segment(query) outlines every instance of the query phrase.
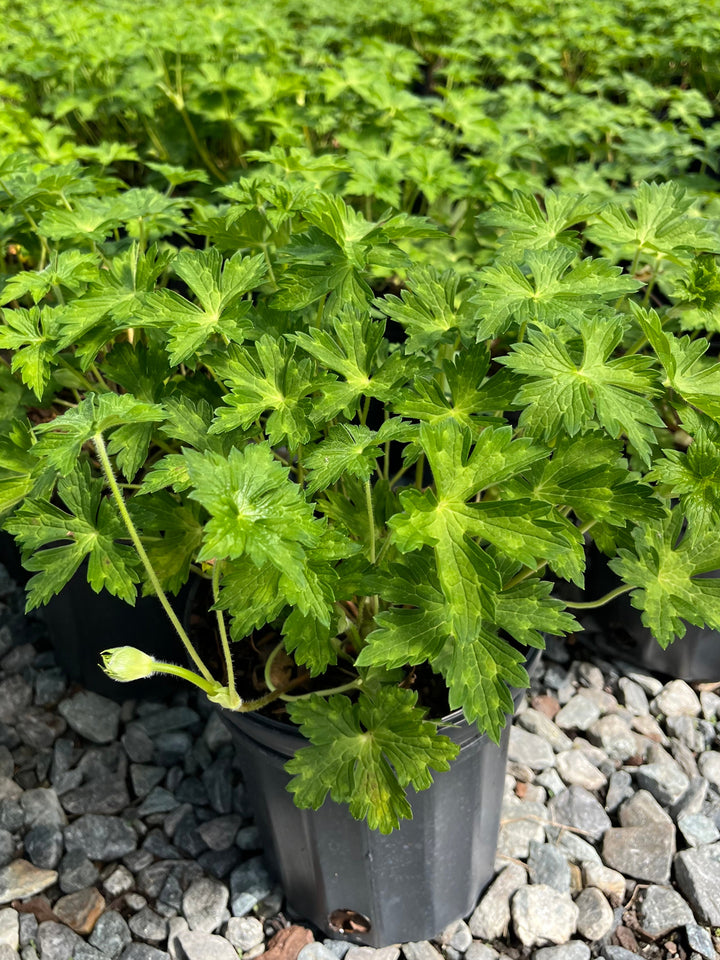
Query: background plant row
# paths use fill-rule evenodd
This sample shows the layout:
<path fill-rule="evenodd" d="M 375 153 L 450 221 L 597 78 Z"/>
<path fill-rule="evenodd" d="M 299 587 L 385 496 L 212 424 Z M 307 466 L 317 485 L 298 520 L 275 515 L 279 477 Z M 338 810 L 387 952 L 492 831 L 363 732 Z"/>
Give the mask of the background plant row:
<path fill-rule="evenodd" d="M 269 169 L 343 195 L 373 220 L 387 207 L 429 215 L 452 233 L 442 255 L 464 262 L 482 257 L 488 235 L 474 231 L 473 217 L 517 188 L 533 193 L 552 186 L 606 199 L 644 179 L 681 179 L 709 215 L 716 214 L 719 68 L 716 55 L 720 31 L 715 3 L 696 0 L 680 7 L 668 0 L 648 4 L 635 0 L 612 0 L 602 3 L 478 2 L 468 5 L 452 0 L 347 3 L 331 12 L 325 2 L 139 3 L 126 10 L 110 0 L 76 3 L 2 4 L 3 78 L 0 88 L 0 156 L 22 150 L 51 166 L 81 160 L 136 187 L 168 188 L 209 199 L 216 184 Z M 0 235 L 8 244 L 16 240 L 13 222 L 4 221 Z"/>

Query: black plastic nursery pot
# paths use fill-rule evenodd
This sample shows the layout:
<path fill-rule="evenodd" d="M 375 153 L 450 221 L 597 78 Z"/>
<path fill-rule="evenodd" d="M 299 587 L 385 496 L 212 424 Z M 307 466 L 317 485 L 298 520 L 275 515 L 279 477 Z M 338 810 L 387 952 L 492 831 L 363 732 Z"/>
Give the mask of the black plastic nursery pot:
<path fill-rule="evenodd" d="M 623 595 L 592 611 L 592 618 L 600 628 L 600 645 L 615 658 L 638 667 L 688 681 L 716 681 L 720 679 L 720 631 L 688 625 L 685 635 L 663 650 L 648 628 L 642 624 L 640 611 L 633 607 L 628 595 Z M 595 551 L 588 561 L 587 594 L 600 596 L 618 586 L 621 581 L 610 570 L 604 557 Z M 705 575 L 714 578 L 720 577 L 720 570 Z"/>
<path fill-rule="evenodd" d="M 298 809 L 286 788 L 290 778 L 283 766 L 306 741 L 294 727 L 254 714 L 239 714 L 224 710 L 221 714 L 232 730 L 239 760 L 264 844 L 266 860 L 283 887 L 291 913 L 311 921 L 329 935 L 377 947 L 414 940 L 429 939 L 473 910 L 481 893 L 492 878 L 500 820 L 510 728 L 507 723 L 498 746 L 466 722 L 458 710 L 443 719 L 453 725 L 442 731 L 462 747 L 448 772 L 434 774 L 433 786 L 410 797 L 414 817 L 390 835 L 383 835 L 351 817 L 346 807 L 327 800 L 318 811 Z M 529 671 L 537 664 L 540 651 L 532 651 L 527 664 Z M 523 691 L 513 691 L 516 706 Z"/>
<path fill-rule="evenodd" d="M 81 568 L 61 592 L 42 609 L 42 615 L 54 650 L 56 661 L 69 679 L 96 693 L 119 701 L 127 699 L 163 699 L 177 689 L 177 679 L 159 675 L 146 679 L 120 683 L 109 678 L 100 667 L 101 653 L 108 648 L 126 645 L 132 645 L 157 658 L 175 662 L 182 658 L 181 643 L 157 597 L 139 597 L 134 607 L 106 592 L 95 593 L 86 581 L 85 568 Z M 181 616 L 185 605 L 187 587 L 171 602 Z"/>

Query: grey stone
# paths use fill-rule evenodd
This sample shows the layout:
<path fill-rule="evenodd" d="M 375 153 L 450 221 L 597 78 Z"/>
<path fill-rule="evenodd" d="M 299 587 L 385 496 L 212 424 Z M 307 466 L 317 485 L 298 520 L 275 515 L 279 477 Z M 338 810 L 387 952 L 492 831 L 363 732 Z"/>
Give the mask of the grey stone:
<path fill-rule="evenodd" d="M 562 893 L 570 892 L 570 869 L 567 857 L 557 846 L 533 841 L 530 845 L 528 861 L 529 878 L 532 883 L 548 885 Z"/>
<path fill-rule="evenodd" d="M 224 745 L 231 743 L 232 737 L 230 730 L 222 718 L 219 711 L 213 711 L 208 717 L 203 734 L 203 739 L 211 752 L 215 753 Z"/>
<path fill-rule="evenodd" d="M 636 960 L 637 954 L 619 946 L 609 945 L 602 947 L 602 955 L 605 960 Z"/>
<path fill-rule="evenodd" d="M 167 769 L 162 766 L 143 763 L 131 763 L 129 770 L 133 791 L 136 797 L 141 798 L 145 797 L 156 786 L 164 779 L 167 774 Z"/>
<path fill-rule="evenodd" d="M 17 911 L 11 907 L 0 909 L 0 947 L 7 946 L 14 950 L 19 949 L 19 916 Z"/>
<path fill-rule="evenodd" d="M 51 921 L 39 923 L 37 943 L 42 960 L 96 960 L 103 960 L 103 954 L 87 943 L 81 937 L 68 927 L 62 924 Z"/>
<path fill-rule="evenodd" d="M 93 692 L 83 690 L 70 699 L 62 701 L 57 710 L 73 730 L 92 742 L 101 744 L 110 743 L 116 740 L 118 734 L 120 714 L 120 705 Z"/>
<path fill-rule="evenodd" d="M 148 764 L 152 759 L 155 751 L 155 747 L 150 737 L 139 727 L 131 725 L 126 730 L 121 739 L 122 744 L 130 760 L 139 764 Z"/>
<path fill-rule="evenodd" d="M 653 676 L 641 673 L 637 671 L 631 670 L 625 674 L 628 678 L 639 685 L 649 697 L 656 697 L 661 691 L 663 687 L 662 681 Z"/>
<path fill-rule="evenodd" d="M 229 893 L 226 886 L 210 878 L 200 878 L 192 882 L 186 891 L 183 899 L 182 910 L 191 930 L 197 930 L 210 933 L 218 929 L 227 916 L 227 908 Z"/>
<path fill-rule="evenodd" d="M 113 960 L 119 956 L 124 948 L 133 940 L 127 923 L 119 912 L 112 910 L 107 910 L 98 919 L 89 938 L 89 943 L 101 951 Z"/>
<path fill-rule="evenodd" d="M 15 762 L 12 754 L 6 745 L 0 745 L 0 777 L 12 779 L 15 769 Z"/>
<path fill-rule="evenodd" d="M 636 778 L 638 785 L 653 794 L 660 804 L 668 806 L 676 802 L 689 786 L 689 779 L 676 762 L 669 757 L 661 762 L 644 764 L 637 769 Z"/>
<path fill-rule="evenodd" d="M 437 939 L 442 945 L 450 947 L 456 950 L 461 954 L 465 953 L 472 942 L 472 935 L 468 925 L 463 919 L 449 925 Z"/>
<path fill-rule="evenodd" d="M 16 842 L 11 833 L 7 829 L 0 828 L 0 867 L 7 865 L 14 858 L 16 850 Z M 32 861 L 32 857 L 28 858 Z M 34 864 L 37 866 L 40 864 Z"/>
<path fill-rule="evenodd" d="M 188 707 L 181 706 L 168 708 L 164 707 L 134 721 L 133 726 L 139 726 L 149 737 L 154 738 L 159 734 L 171 731 L 183 730 L 196 726 L 200 720 L 198 713 Z"/>
<path fill-rule="evenodd" d="M 670 808 L 671 815 L 677 820 L 682 816 L 696 814 L 702 812 L 707 794 L 708 790 L 708 782 L 703 778 L 699 776 L 691 779 L 688 788 Z"/>
<path fill-rule="evenodd" d="M 554 765 L 554 753 L 551 745 L 540 736 L 517 726 L 512 726 L 510 733 L 510 738 L 508 758 L 513 761 L 527 765 L 533 770 L 540 771 Z"/>
<path fill-rule="evenodd" d="M 32 688 L 19 674 L 8 677 L 0 682 L 0 719 L 4 724 L 13 725 L 17 722 L 18 717 L 22 716 L 32 699 Z"/>
<path fill-rule="evenodd" d="M 120 955 L 119 960 L 169 960 L 169 954 L 165 951 L 146 944 L 130 943 L 123 951 Z"/>
<path fill-rule="evenodd" d="M 716 843 L 720 838 L 720 831 L 712 819 L 702 814 L 687 814 L 677 819 L 677 826 L 686 842 L 690 847 L 698 847 L 703 845 Z"/>
<path fill-rule="evenodd" d="M 498 854 L 516 859 L 525 859 L 528 855 L 530 841 L 542 842 L 545 838 L 545 829 L 543 824 L 548 818 L 547 810 L 542 804 L 521 800 L 513 795 L 506 795 L 503 801 L 501 816 L 501 823 L 497 848 Z"/>
<path fill-rule="evenodd" d="M 668 716 L 677 716 L 681 715 L 698 716 L 701 711 L 700 701 L 690 686 L 683 680 L 678 679 L 668 682 L 650 704 L 650 708 L 653 713 Z"/>
<path fill-rule="evenodd" d="M 232 871 L 230 878 L 231 904 L 231 911 L 233 916 L 243 916 L 254 908 L 256 904 L 270 894 L 272 887 L 272 881 L 264 862 L 261 857 L 253 857 L 241 864 Z"/>
<path fill-rule="evenodd" d="M 232 777 L 231 772 L 232 760 L 230 755 L 221 755 L 206 768 L 202 775 L 202 782 L 205 787 L 210 805 L 218 814 L 228 814 L 232 812 Z"/>
<path fill-rule="evenodd" d="M 60 863 L 58 869 L 60 890 L 66 894 L 73 893 L 94 885 L 100 875 L 96 866 L 91 862 L 83 851 L 78 849 L 72 849 L 65 854 Z"/>
<path fill-rule="evenodd" d="M 683 715 L 678 717 L 670 717 L 666 718 L 666 727 L 668 732 L 672 737 L 676 738 L 691 751 L 698 753 L 705 749 L 705 737 L 699 726 L 698 720 L 687 715 Z"/>
<path fill-rule="evenodd" d="M 240 953 L 251 949 L 264 941 L 264 931 L 263 924 L 256 917 L 231 917 L 228 921 L 225 933 L 226 938 Z"/>
<path fill-rule="evenodd" d="M 655 823 L 645 826 L 638 826 L 611 828 L 604 834 L 602 856 L 606 864 L 628 876 L 639 880 L 657 883 L 665 883 L 669 880 L 672 858 L 674 851 L 674 827 Z"/>
<path fill-rule="evenodd" d="M 611 825 L 610 819 L 600 803 L 590 792 L 580 786 L 572 786 L 565 791 L 552 798 L 548 803 L 548 809 L 552 819 L 558 823 L 579 829 L 592 839 L 598 840 Z"/>
<path fill-rule="evenodd" d="M 20 946 L 25 946 L 37 940 L 38 922 L 33 913 L 19 913 L 19 940 Z"/>
<path fill-rule="evenodd" d="M 587 734 L 591 742 L 599 746 L 611 759 L 622 763 L 637 753 L 637 746 L 636 737 L 629 725 L 619 716 L 615 714 L 609 714 L 595 721 L 587 730 Z"/>
<path fill-rule="evenodd" d="M 505 935 L 510 921 L 510 900 L 514 893 L 527 883 L 527 873 L 521 865 L 509 864 L 495 878 L 480 900 L 469 921 L 469 928 L 474 938 L 491 941 Z"/>
<path fill-rule="evenodd" d="M 716 960 L 717 957 L 711 937 L 708 931 L 692 921 L 685 926 L 685 932 L 690 949 L 695 951 L 706 960 Z"/>
<path fill-rule="evenodd" d="M 522 713 L 518 715 L 516 723 L 523 728 L 531 733 L 539 736 L 549 743 L 556 752 L 568 750 L 572 747 L 572 741 L 548 716 L 533 708 L 529 708 Z"/>
<path fill-rule="evenodd" d="M 256 825 L 250 825 L 239 829 L 235 837 L 235 844 L 240 850 L 247 851 L 260 850 L 263 845 L 259 830 Z"/>
<path fill-rule="evenodd" d="M 677 928 L 693 922 L 692 910 L 679 894 L 671 888 L 666 886 L 651 885 L 643 893 L 637 908 L 638 918 L 643 929 L 646 933 L 653 937 L 664 935 Z"/>
<path fill-rule="evenodd" d="M 179 947 L 182 960 L 219 960 L 237 960 L 237 953 L 233 946 L 223 937 L 196 930 L 190 930 L 182 933 L 178 936 L 176 942 Z"/>
<path fill-rule="evenodd" d="M 643 689 L 641 685 L 628 678 L 624 677 L 619 680 L 618 685 L 623 697 L 623 701 L 626 708 L 631 713 L 636 716 L 649 715 L 649 705 L 646 693 Z"/>
<path fill-rule="evenodd" d="M 716 719 L 720 718 L 720 696 L 710 691 L 701 691 L 699 697 L 703 717 L 707 720 L 712 722 Z"/>
<path fill-rule="evenodd" d="M 704 779 L 708 781 L 716 790 L 720 791 L 720 752 L 716 751 L 707 751 L 700 754 L 698 758 L 698 768 Z"/>
<path fill-rule="evenodd" d="M 560 777 L 557 771 L 553 768 L 541 772 L 535 778 L 534 783 L 545 788 L 550 796 L 556 795 L 566 789 L 566 785 Z"/>
<path fill-rule="evenodd" d="M 619 823 L 622 827 L 645 826 L 655 823 L 659 823 L 667 826 L 672 827 L 672 820 L 659 804 L 652 794 L 644 790 L 639 790 L 629 800 L 622 804 L 618 812 Z"/>
<path fill-rule="evenodd" d="M 581 786 L 589 790 L 599 790 L 606 784 L 607 778 L 585 755 L 582 751 L 572 749 L 556 754 L 556 766 L 560 775 L 568 786 Z"/>
<path fill-rule="evenodd" d="M 116 814 L 121 812 L 129 806 L 130 800 L 124 777 L 111 777 L 107 778 L 98 778 L 64 793 L 62 800 L 62 805 L 67 812 L 73 814 Z"/>
<path fill-rule="evenodd" d="M 511 906 L 512 917 L 515 934 L 525 946 L 543 946 L 551 943 L 558 944 L 567 942 L 575 931 L 579 910 L 568 894 L 563 894 L 546 885 L 539 884 L 522 887 L 513 895 Z"/>
<path fill-rule="evenodd" d="M 107 861 L 117 859 L 137 848 L 137 835 L 128 823 L 117 817 L 93 814 L 87 814 L 78 818 L 65 830 L 65 843 L 68 850 L 75 848 L 82 850 L 89 858 Z"/>
<path fill-rule="evenodd" d="M 225 816 L 214 818 L 198 827 L 198 832 L 204 841 L 211 850 L 220 851 L 232 846 L 238 830 L 242 822 L 242 818 L 234 813 Z"/>
<path fill-rule="evenodd" d="M 631 776 L 627 771 L 619 770 L 611 774 L 606 795 L 605 807 L 608 812 L 612 813 L 618 808 L 620 804 L 633 795 L 634 789 Z"/>
<path fill-rule="evenodd" d="M 41 892 L 51 886 L 56 882 L 58 875 L 56 871 L 41 869 L 22 859 L 17 859 L 0 869 L 0 904 L 9 903 L 14 900 L 29 897 Z"/>
<path fill-rule="evenodd" d="M 0 960 L 22 960 L 16 949 L 7 944 L 0 943 Z"/>
<path fill-rule="evenodd" d="M 500 956 L 498 951 L 488 945 L 476 940 L 474 940 L 466 952 L 465 956 L 465 960 L 496 960 Z"/>
<path fill-rule="evenodd" d="M 186 730 L 178 730 L 161 733 L 153 738 L 154 749 L 151 759 L 155 764 L 171 767 L 177 764 L 181 764 L 191 751 L 193 746 L 192 736 Z"/>
<path fill-rule="evenodd" d="M 614 911 L 601 891 L 595 887 L 587 887 L 576 897 L 575 904 L 578 909 L 577 926 L 577 932 L 585 938 L 591 941 L 599 940 L 605 936 L 612 930 L 614 923 Z"/>
<path fill-rule="evenodd" d="M 648 739 L 664 746 L 668 744 L 668 739 L 656 718 L 649 716 L 636 716 L 632 718 L 631 725 L 632 729 Z"/>
<path fill-rule="evenodd" d="M 59 827 L 41 825 L 32 828 L 24 837 L 24 845 L 26 856 L 35 866 L 44 869 L 55 869 L 60 861 L 63 850 L 63 834 Z"/>
<path fill-rule="evenodd" d="M 180 803 L 171 792 L 161 787 L 157 786 L 151 790 L 142 802 L 137 811 L 139 817 L 146 817 L 153 814 L 167 813 L 178 807 Z"/>
<path fill-rule="evenodd" d="M 411 942 L 403 944 L 402 951 L 407 960 L 442 960 L 442 956 L 438 950 L 428 941 L 419 941 L 417 942 Z"/>
<path fill-rule="evenodd" d="M 549 839 L 553 841 L 565 854 L 570 862 L 579 865 L 589 862 L 601 863 L 600 855 L 592 844 L 576 834 L 561 828 L 548 826 L 547 830 Z"/>
<path fill-rule="evenodd" d="M 25 791 L 20 798 L 20 803 L 25 815 L 25 827 L 30 828 L 36 826 L 65 826 L 67 819 L 55 790 L 51 788 L 37 788 Z"/>
<path fill-rule="evenodd" d="M 699 775 L 699 771 L 695 757 L 695 753 L 683 742 L 674 738 L 670 738 L 670 752 L 673 759 L 678 765 L 680 769 L 689 780 Z M 650 759 L 652 754 L 657 747 L 653 743 L 648 750 L 648 758 Z"/>
<path fill-rule="evenodd" d="M 613 907 L 621 906 L 625 898 L 626 884 L 623 874 L 600 863 L 586 862 L 582 866 L 582 877 L 585 887 L 594 887 L 604 893 Z"/>
<path fill-rule="evenodd" d="M 599 719 L 601 712 L 600 708 L 589 698 L 578 693 L 565 704 L 555 717 L 555 724 L 563 730 L 586 730 Z"/>
<path fill-rule="evenodd" d="M 128 921 L 128 925 L 132 933 L 140 939 L 155 944 L 160 943 L 167 938 L 167 921 L 152 910 L 146 906 L 133 915 Z"/>
<path fill-rule="evenodd" d="M 121 864 L 116 867 L 113 871 L 103 882 L 103 887 L 110 898 L 115 898 L 127 892 L 133 888 L 135 881 L 133 875 L 125 866 Z"/>
<path fill-rule="evenodd" d="M 347 941 L 338 940 L 331 938 L 325 938 L 323 943 L 334 955 L 339 960 L 343 960 L 350 949 L 352 945 Z"/>
<path fill-rule="evenodd" d="M 712 846 L 686 850 L 677 854 L 674 863 L 676 881 L 682 893 L 693 909 L 696 919 L 705 924 L 715 927 L 720 926 L 720 843 Z"/>
<path fill-rule="evenodd" d="M 577 940 L 567 942 L 566 944 L 538 949 L 533 954 L 533 960 L 589 960 L 590 956 L 590 949 L 587 944 Z"/>
<path fill-rule="evenodd" d="M 578 680 L 584 687 L 598 690 L 602 690 L 605 684 L 605 680 L 602 671 L 593 663 L 586 661 L 581 662 L 576 662 L 576 675 Z"/>
<path fill-rule="evenodd" d="M 60 668 L 52 668 L 41 671 L 36 677 L 34 682 L 35 688 L 35 703 L 39 706 L 48 706 L 56 704 L 63 696 L 67 688 L 67 681 L 63 672 Z"/>

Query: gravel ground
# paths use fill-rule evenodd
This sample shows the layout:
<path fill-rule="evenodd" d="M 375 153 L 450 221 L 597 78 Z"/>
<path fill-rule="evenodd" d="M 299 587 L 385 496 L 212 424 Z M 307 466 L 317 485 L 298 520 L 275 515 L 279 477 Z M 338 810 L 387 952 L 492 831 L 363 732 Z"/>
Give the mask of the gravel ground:
<path fill-rule="evenodd" d="M 185 687 L 169 703 L 129 702 L 119 705 L 68 683 L 54 662 L 39 622 L 21 615 L 23 597 L 0 568 L 0 960 L 165 960 L 253 960 L 265 952 L 268 960 L 405 960 L 493 960 L 498 957 L 539 960 L 629 960 L 635 954 L 655 960 L 715 960 L 720 942 L 720 698 L 710 689 L 694 690 L 684 682 L 651 676 L 595 658 L 587 636 L 570 648 L 553 643 L 514 722 L 495 878 L 471 916 L 431 942 L 423 941 L 374 950 L 324 938 L 319 932 L 285 917 L 282 892 L 268 876 L 228 734 L 217 714 Z"/>

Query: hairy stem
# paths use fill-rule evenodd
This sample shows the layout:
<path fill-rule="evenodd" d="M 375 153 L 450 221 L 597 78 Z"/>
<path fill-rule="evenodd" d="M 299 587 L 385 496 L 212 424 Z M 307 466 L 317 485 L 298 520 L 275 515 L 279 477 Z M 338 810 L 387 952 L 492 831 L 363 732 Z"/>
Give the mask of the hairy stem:
<path fill-rule="evenodd" d="M 130 515 L 112 467 L 102 433 L 99 432 L 92 437 L 105 476 L 129 535 L 144 566 L 154 590 L 189 655 L 204 678 L 210 683 L 215 683 L 209 671 L 199 656 L 171 605 L 150 562 L 144 547 Z"/>
<path fill-rule="evenodd" d="M 218 608 L 219 594 L 220 575 L 222 564 L 221 560 L 216 559 L 213 565 L 212 584 L 213 598 L 216 609 L 216 613 L 219 633 L 227 670 L 228 686 L 232 700 L 237 696 L 236 691 L 235 678 L 230 648 L 225 623 L 223 611 Z"/>
<path fill-rule="evenodd" d="M 584 602 L 577 602 L 565 601 L 566 607 L 574 609 L 593 609 L 601 607 L 615 598 L 631 591 L 635 587 L 623 584 L 622 586 L 616 588 L 597 600 Z"/>

